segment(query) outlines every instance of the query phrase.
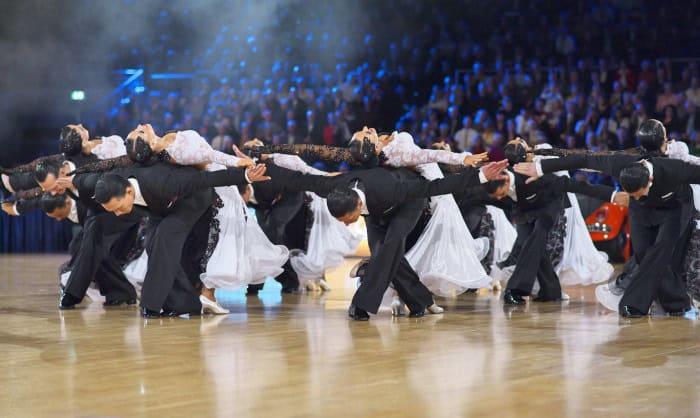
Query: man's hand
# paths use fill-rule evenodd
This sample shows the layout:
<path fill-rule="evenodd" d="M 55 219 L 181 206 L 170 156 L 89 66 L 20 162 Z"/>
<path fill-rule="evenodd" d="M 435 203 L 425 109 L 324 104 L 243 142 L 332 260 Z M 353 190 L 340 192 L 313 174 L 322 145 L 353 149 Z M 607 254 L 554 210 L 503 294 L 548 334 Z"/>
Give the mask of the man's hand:
<path fill-rule="evenodd" d="M 481 170 L 487 180 L 496 180 L 505 179 L 508 177 L 500 173 L 508 166 L 508 160 L 502 160 L 500 161 L 492 162 L 482 167 Z"/>
<path fill-rule="evenodd" d="M 629 194 L 626 192 L 616 192 L 613 201 L 613 203 L 620 206 L 627 207 L 629 204 Z"/>
<path fill-rule="evenodd" d="M 514 166 L 514 172 L 530 177 L 526 181 L 526 185 L 538 179 L 539 177 L 538 172 L 537 174 L 536 164 L 532 162 L 527 162 L 523 163 L 519 163 Z"/>
<path fill-rule="evenodd" d="M 2 204 L 2 211 L 6 213 L 11 216 L 19 216 L 19 214 L 15 211 L 14 206 L 15 204 L 11 202 L 5 202 L 3 203 Z"/>
<path fill-rule="evenodd" d="M 246 174 L 248 179 L 251 183 L 270 180 L 272 178 L 264 175 L 267 167 L 263 164 L 259 164 L 254 166 L 253 166 L 246 169 Z"/>
<path fill-rule="evenodd" d="M 466 166 L 470 166 L 474 167 L 479 163 L 484 161 L 488 161 L 488 154 L 489 153 L 485 152 L 484 153 L 469 155 L 464 158 L 463 164 Z"/>
<path fill-rule="evenodd" d="M 74 187 L 73 183 L 74 175 L 70 176 L 63 176 L 58 178 L 56 182 L 56 186 L 57 186 L 64 189 L 71 189 Z"/>

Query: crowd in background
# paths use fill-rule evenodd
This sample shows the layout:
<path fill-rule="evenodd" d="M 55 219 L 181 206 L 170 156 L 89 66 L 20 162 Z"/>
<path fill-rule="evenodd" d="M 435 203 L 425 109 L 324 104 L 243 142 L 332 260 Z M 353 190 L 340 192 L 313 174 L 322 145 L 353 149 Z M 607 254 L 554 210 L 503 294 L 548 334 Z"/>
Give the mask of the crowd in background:
<path fill-rule="evenodd" d="M 148 71 L 189 72 L 192 78 L 150 87 L 147 79 L 145 92 L 131 92 L 118 107 L 89 123 L 94 133 L 126 135 L 139 122 L 151 122 L 158 131 L 195 129 L 220 151 L 231 152 L 231 146 L 256 137 L 272 143 L 307 143 L 345 146 L 352 132 L 366 125 L 385 131 L 397 129 L 410 132 L 421 147 L 444 141 L 457 151 L 489 152 L 492 159 L 502 159 L 502 147 L 517 134 L 533 144 L 546 142 L 558 147 L 607 150 L 635 147 L 635 131 L 640 122 L 651 117 L 661 120 L 668 129 L 670 137 L 687 141 L 693 153 L 700 151 L 700 74 L 697 44 L 700 39 L 700 17 L 686 12 L 692 1 L 648 2 L 605 1 L 522 2 L 517 0 L 463 3 L 398 0 L 385 2 L 363 2 L 362 19 L 349 19 L 348 27 L 329 28 L 321 22 L 343 22 L 343 2 L 327 2 L 308 14 L 299 14 L 293 4 L 276 9 L 274 22 L 252 22 L 244 27 L 221 26 L 211 44 L 196 51 L 179 47 L 176 22 L 184 18 L 163 12 L 156 23 L 163 28 L 160 44 L 133 46 L 127 34 L 121 40 L 127 55 L 115 53 L 115 64 L 142 66 Z M 472 8 L 467 19 L 460 9 L 467 5 Z M 687 57 L 680 61 L 665 57 Z"/>

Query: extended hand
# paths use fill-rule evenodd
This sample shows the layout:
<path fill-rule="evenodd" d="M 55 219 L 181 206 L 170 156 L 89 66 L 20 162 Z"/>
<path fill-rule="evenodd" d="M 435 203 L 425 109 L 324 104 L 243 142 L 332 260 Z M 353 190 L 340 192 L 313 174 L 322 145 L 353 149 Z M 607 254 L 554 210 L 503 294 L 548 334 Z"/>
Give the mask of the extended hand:
<path fill-rule="evenodd" d="M 508 166 L 508 160 L 502 160 L 500 161 L 492 162 L 482 167 L 481 170 L 485 177 L 489 180 L 494 180 L 505 179 L 508 177 L 500 173 Z"/>
<path fill-rule="evenodd" d="M 240 157 L 239 161 L 237 162 L 237 166 L 238 168 L 251 167 L 255 166 L 255 162 L 250 158 L 248 157 L 242 158 L 244 157 Z"/>
<path fill-rule="evenodd" d="M 484 153 L 469 155 L 464 158 L 464 160 L 463 164 L 466 166 L 470 166 L 474 167 L 479 163 L 484 161 L 488 161 L 488 154 L 489 153 L 485 152 Z"/>
<path fill-rule="evenodd" d="M 332 177 L 343 174 L 342 172 L 332 172 L 324 174 L 324 176 L 328 177 Z"/>
<path fill-rule="evenodd" d="M 271 177 L 265 175 L 266 169 L 267 167 L 263 164 L 259 164 L 254 166 L 248 167 L 246 170 L 246 174 L 250 182 L 255 182 L 266 181 L 271 179 Z"/>
<path fill-rule="evenodd" d="M 57 186 L 62 188 L 67 189 L 73 188 L 73 181 L 74 175 L 72 176 L 63 176 L 58 178 L 56 182 Z"/>
<path fill-rule="evenodd" d="M 539 178 L 536 167 L 535 163 L 531 162 L 527 162 L 523 163 L 519 163 L 514 166 L 514 172 L 530 177 L 526 180 L 526 184 L 531 183 Z"/>
<path fill-rule="evenodd" d="M 629 194 L 626 192 L 617 192 L 614 197 L 613 202 L 615 204 L 621 206 L 627 207 L 629 204 Z"/>

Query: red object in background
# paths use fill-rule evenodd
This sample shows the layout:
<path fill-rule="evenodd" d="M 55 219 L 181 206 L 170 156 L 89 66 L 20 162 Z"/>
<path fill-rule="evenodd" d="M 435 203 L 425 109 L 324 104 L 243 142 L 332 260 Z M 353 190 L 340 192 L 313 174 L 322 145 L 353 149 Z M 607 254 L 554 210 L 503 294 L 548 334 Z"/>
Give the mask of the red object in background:
<path fill-rule="evenodd" d="M 607 253 L 612 261 L 624 261 L 628 260 L 631 254 L 631 244 L 629 228 L 628 208 L 609 203 L 605 203 L 587 217 L 585 221 L 591 237 L 594 243 L 598 249 Z"/>

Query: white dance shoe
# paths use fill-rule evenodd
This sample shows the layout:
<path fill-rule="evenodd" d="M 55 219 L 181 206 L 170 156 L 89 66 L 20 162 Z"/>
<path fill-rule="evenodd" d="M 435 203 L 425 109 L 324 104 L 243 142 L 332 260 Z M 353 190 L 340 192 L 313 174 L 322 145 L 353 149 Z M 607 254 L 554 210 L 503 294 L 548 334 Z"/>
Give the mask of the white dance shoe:
<path fill-rule="evenodd" d="M 606 308 L 617 313 L 619 309 L 619 303 L 623 295 L 616 295 L 611 292 L 609 288 L 607 282 L 606 284 L 598 285 L 595 290 L 595 295 L 598 302 Z"/>
<path fill-rule="evenodd" d="M 307 280 L 305 284 L 305 289 L 309 292 L 315 292 L 319 290 L 314 282 L 310 280 Z"/>
<path fill-rule="evenodd" d="M 405 306 L 403 302 L 398 296 L 394 296 L 392 300 L 391 306 L 392 316 L 396 317 L 397 316 L 404 316 L 406 315 Z"/>
<path fill-rule="evenodd" d="M 318 285 L 322 292 L 323 291 L 329 291 L 332 289 L 324 278 L 321 278 L 318 284 Z"/>
<path fill-rule="evenodd" d="M 444 308 L 440 307 L 434 303 L 433 304 L 427 307 L 426 309 L 429 313 L 434 314 L 440 314 L 444 312 Z"/>
<path fill-rule="evenodd" d="M 218 301 L 213 301 L 202 295 L 201 294 L 199 298 L 202 305 L 202 313 L 211 313 L 217 315 L 223 315 L 231 313 L 228 309 L 224 308 L 220 305 Z"/>

